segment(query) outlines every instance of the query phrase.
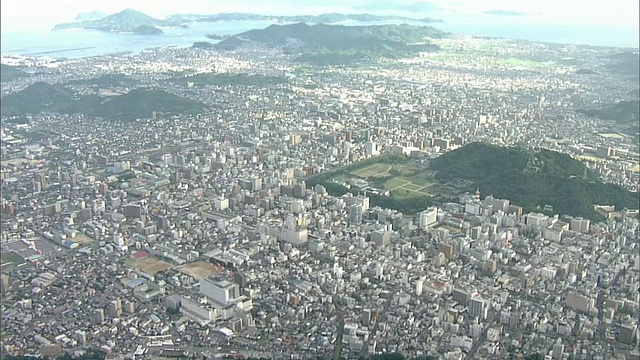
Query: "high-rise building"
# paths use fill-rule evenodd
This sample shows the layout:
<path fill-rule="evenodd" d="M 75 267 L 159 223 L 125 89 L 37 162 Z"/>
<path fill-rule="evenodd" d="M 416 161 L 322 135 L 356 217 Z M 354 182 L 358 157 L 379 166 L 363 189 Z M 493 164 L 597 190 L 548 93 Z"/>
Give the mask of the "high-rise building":
<path fill-rule="evenodd" d="M 98 309 L 96 309 L 94 315 L 94 320 L 95 322 L 100 324 L 104 322 L 105 320 L 105 313 L 104 309 L 100 308 Z"/>
<path fill-rule="evenodd" d="M 424 229 L 430 226 L 431 226 L 436 223 L 437 219 L 437 208 L 435 207 L 431 207 L 421 212 L 420 211 L 419 226 Z"/>
<path fill-rule="evenodd" d="M 10 287 L 9 280 L 9 276 L 5 274 L 2 274 L 1 276 L 0 289 L 0 293 L 3 294 L 7 293 L 9 291 Z"/>
<path fill-rule="evenodd" d="M 200 293 L 220 304 L 225 305 L 229 303 L 240 296 L 239 286 L 233 282 L 217 277 L 213 277 L 211 278 L 204 278 L 200 280 Z"/>
<path fill-rule="evenodd" d="M 486 301 L 478 297 L 474 297 L 469 300 L 469 315 L 473 317 L 481 318 L 482 319 L 486 319 L 488 310 Z"/>
<path fill-rule="evenodd" d="M 122 314 L 122 307 L 121 300 L 117 299 L 111 302 L 108 307 L 110 316 L 115 317 L 120 317 Z"/>

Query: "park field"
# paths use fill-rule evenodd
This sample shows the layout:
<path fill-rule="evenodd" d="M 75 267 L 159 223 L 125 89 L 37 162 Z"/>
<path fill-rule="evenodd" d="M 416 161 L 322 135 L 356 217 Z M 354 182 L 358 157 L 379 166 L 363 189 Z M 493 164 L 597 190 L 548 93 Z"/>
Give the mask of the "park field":
<path fill-rule="evenodd" d="M 389 191 L 390 196 L 399 199 L 410 199 L 416 197 L 434 195 L 430 190 L 434 186 L 434 181 L 429 178 L 423 168 L 416 165 L 408 164 L 398 164 L 377 163 L 357 168 L 351 170 L 350 175 L 367 180 L 374 185 L 383 189 Z"/>

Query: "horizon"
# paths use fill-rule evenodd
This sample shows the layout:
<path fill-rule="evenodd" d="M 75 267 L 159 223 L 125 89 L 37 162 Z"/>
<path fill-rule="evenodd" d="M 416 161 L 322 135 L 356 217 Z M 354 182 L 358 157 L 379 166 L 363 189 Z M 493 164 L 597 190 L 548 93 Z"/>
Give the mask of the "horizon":
<path fill-rule="evenodd" d="M 439 19 L 445 22 L 459 20 L 489 25 L 499 22 L 517 21 L 522 23 L 546 25 L 622 27 L 638 33 L 640 4 L 637 0 L 610 0 L 604 8 L 596 1 L 562 1 L 544 0 L 533 3 L 525 0 L 512 1 L 498 0 L 487 0 L 480 2 L 470 0 L 396 1 L 376 0 L 320 1 L 316 0 L 305 1 L 302 7 L 294 0 L 275 0 L 268 5 L 252 0 L 223 0 L 214 2 L 206 0 L 195 0 L 180 4 L 167 0 L 116 0 L 98 4 L 94 1 L 84 0 L 54 0 L 45 2 L 40 0 L 2 1 L 0 10 L 1 24 L 0 33 L 9 33 L 49 29 L 61 22 L 72 22 L 78 14 L 96 11 L 112 14 L 128 9 L 133 9 L 159 19 L 175 14 L 210 14 L 230 12 L 241 12 L 271 15 L 315 15 L 323 13 L 362 13 L 395 15 L 419 18 L 429 17 Z M 406 7 L 419 4 L 422 11 L 416 11 Z M 380 10 L 372 10 L 366 6 L 379 5 Z M 37 13 L 31 9 L 44 9 Z"/>

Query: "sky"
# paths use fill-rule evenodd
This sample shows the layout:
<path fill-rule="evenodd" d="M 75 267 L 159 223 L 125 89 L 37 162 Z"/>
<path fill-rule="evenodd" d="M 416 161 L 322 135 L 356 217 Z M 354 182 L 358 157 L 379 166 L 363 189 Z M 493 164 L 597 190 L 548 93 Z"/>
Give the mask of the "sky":
<path fill-rule="evenodd" d="M 209 14 L 224 12 L 245 12 L 275 14 L 316 14 L 325 12 L 372 13 L 382 13 L 368 10 L 357 10 L 356 6 L 371 3 L 402 4 L 406 5 L 423 1 L 417 0 L 292 0 L 186 0 L 182 1 L 168 0 L 2 0 L 0 4 L 0 24 L 2 33 L 49 28 L 60 22 L 72 21 L 77 14 L 96 10 L 112 13 L 131 8 L 141 11 L 158 18 L 171 14 L 186 13 Z M 574 25 L 623 26 L 637 29 L 639 25 L 640 1 L 636 0 L 432 0 L 428 2 L 436 9 L 426 13 L 417 14 L 400 11 L 385 11 L 389 14 L 439 18 L 444 20 L 453 17 L 489 23 L 497 21 L 496 17 L 509 21 L 525 21 L 530 22 Z M 486 11 L 492 10 L 511 11 L 527 13 L 519 16 L 499 15 L 481 15 Z"/>

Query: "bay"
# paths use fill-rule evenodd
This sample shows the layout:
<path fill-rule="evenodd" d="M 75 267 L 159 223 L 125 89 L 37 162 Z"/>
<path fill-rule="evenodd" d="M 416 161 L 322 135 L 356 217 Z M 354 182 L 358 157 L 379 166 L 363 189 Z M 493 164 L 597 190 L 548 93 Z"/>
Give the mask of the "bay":
<path fill-rule="evenodd" d="M 232 35 L 254 29 L 261 29 L 276 23 L 269 21 L 242 21 L 198 22 L 190 24 L 188 28 L 163 28 L 164 35 L 143 35 L 85 30 L 73 30 L 53 31 L 47 30 L 5 33 L 1 34 L 0 50 L 3 55 L 45 56 L 57 58 L 79 58 L 119 52 L 137 52 L 149 48 L 167 46 L 190 47 L 194 42 L 201 41 L 216 42 L 206 38 L 206 34 Z M 638 29 L 632 27 L 614 26 L 604 26 L 543 24 L 518 21 L 518 19 L 498 19 L 492 22 L 450 18 L 441 23 L 427 24 L 420 22 L 395 21 L 375 22 L 365 22 L 351 21 L 340 23 L 344 25 L 374 25 L 407 23 L 418 26 L 430 25 L 448 32 L 482 36 L 568 44 L 638 48 Z"/>

